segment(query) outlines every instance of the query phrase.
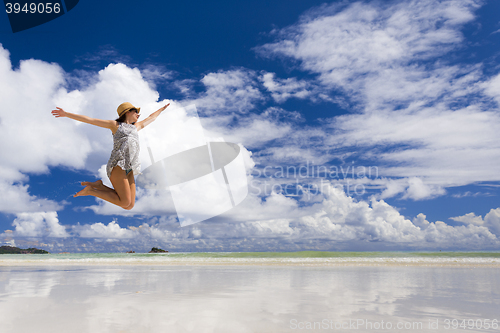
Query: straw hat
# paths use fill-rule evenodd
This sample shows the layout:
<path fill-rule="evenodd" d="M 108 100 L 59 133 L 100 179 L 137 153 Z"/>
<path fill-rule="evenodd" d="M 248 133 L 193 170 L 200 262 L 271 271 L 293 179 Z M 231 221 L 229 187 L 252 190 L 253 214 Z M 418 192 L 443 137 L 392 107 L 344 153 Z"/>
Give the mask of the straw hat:
<path fill-rule="evenodd" d="M 136 109 L 138 113 L 140 112 L 140 108 L 138 108 L 134 106 L 130 103 L 129 102 L 125 102 L 121 104 L 120 104 L 118 108 L 117 109 L 118 116 L 120 117 L 128 111 L 132 109 Z"/>

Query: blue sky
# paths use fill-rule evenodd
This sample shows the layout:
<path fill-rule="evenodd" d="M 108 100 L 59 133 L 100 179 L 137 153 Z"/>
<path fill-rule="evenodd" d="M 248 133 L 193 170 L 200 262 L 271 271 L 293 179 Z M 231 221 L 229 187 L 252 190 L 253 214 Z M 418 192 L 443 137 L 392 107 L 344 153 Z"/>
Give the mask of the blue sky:
<path fill-rule="evenodd" d="M 144 251 L 155 245 L 174 251 L 405 250 L 500 250 L 499 157 L 500 49 L 500 4 L 496 1 L 314 1 L 221 1 L 216 4 L 197 1 L 143 5 L 128 0 L 116 4 L 82 0 L 72 11 L 46 24 L 13 35 L 5 13 L 0 21 L 0 94 L 3 106 L 0 112 L 0 137 L 4 143 L 0 165 L 0 244 L 42 247 L 51 251 Z M 114 119 L 117 105 L 126 100 L 140 106 L 145 116 L 169 101 L 174 107 L 195 104 L 207 137 L 239 144 L 244 154 L 250 191 L 244 202 L 224 215 L 181 229 L 174 209 L 162 197 L 144 190 L 138 192 L 137 204 L 133 211 L 124 211 L 90 197 L 72 198 L 82 180 L 106 179 L 102 167 L 108 160 L 112 142 L 107 130 L 52 117 L 49 112 L 57 105 L 69 111 L 105 119 Z M 283 171 L 306 166 L 312 171 L 328 170 L 328 174 L 300 177 Z M 160 130 L 167 117 L 151 125 L 156 140 L 163 143 L 168 134 Z M 282 192 L 298 183 L 310 191 Z"/>

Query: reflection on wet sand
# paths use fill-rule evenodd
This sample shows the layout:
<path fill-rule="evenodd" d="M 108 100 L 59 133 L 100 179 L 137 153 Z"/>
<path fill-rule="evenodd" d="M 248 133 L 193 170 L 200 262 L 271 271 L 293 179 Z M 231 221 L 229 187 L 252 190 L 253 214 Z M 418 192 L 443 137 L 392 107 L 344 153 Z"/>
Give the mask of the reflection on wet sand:
<path fill-rule="evenodd" d="M 429 327 L 430 323 L 438 323 L 442 330 L 446 319 L 499 319 L 500 282 L 497 278 L 500 268 L 403 267 L 324 267 L 214 266 L 41 266 L 37 267 L 0 267 L 0 321 L 3 332 L 250 332 L 276 332 L 303 331 L 317 323 L 316 330 L 339 330 L 341 325 L 358 324 L 357 331 L 394 331 L 397 323 L 423 323 L 412 331 L 437 332 Z M 395 325 L 391 330 L 381 329 L 381 321 Z"/>

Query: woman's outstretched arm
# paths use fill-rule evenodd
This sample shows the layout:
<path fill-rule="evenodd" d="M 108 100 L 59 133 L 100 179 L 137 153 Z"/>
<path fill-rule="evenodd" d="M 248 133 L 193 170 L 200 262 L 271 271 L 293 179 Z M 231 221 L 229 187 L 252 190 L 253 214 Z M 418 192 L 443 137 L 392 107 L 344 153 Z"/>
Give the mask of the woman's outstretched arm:
<path fill-rule="evenodd" d="M 150 115 L 145 119 L 142 121 L 136 123 L 137 129 L 139 130 L 145 127 L 154 121 L 161 113 L 163 111 L 171 104 L 169 102 L 168 104 L 162 107 Z"/>
<path fill-rule="evenodd" d="M 67 117 L 71 119 L 101 127 L 106 128 L 113 130 L 114 127 L 116 127 L 116 122 L 112 120 L 104 120 L 92 118 L 84 115 L 75 114 L 68 112 L 64 111 L 62 108 L 56 107 L 56 109 L 51 112 L 56 118 L 61 117 Z"/>

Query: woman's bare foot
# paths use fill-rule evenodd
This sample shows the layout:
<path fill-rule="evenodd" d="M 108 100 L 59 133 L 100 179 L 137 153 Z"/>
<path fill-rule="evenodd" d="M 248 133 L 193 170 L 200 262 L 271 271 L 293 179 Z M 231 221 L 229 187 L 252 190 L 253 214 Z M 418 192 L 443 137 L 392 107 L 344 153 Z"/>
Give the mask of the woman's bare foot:
<path fill-rule="evenodd" d="M 92 188 L 101 189 L 104 187 L 102 180 L 98 180 L 94 182 L 81 182 L 81 185 L 84 186 L 91 186 Z"/>
<path fill-rule="evenodd" d="M 89 185 L 90 186 L 86 186 L 85 188 L 78 192 L 79 193 L 74 194 L 74 197 L 83 196 L 91 195 L 90 194 L 91 189 L 92 191 L 92 187 Z"/>

